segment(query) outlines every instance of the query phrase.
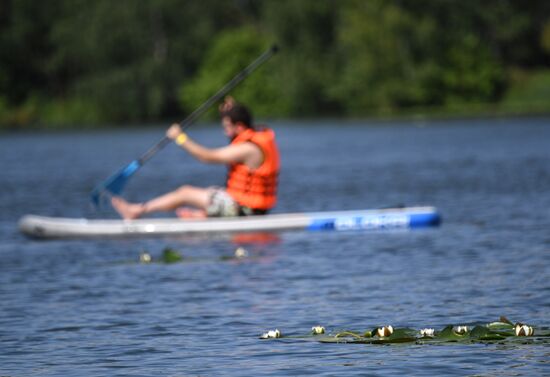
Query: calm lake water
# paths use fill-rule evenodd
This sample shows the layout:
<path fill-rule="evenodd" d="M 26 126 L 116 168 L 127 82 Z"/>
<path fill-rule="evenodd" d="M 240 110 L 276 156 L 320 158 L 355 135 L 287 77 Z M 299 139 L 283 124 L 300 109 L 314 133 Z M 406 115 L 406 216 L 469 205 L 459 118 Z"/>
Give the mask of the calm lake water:
<path fill-rule="evenodd" d="M 27 239 L 17 232 L 17 220 L 26 213 L 71 217 L 117 217 L 110 209 L 94 213 L 88 206 L 90 188 L 135 158 L 163 136 L 163 128 L 48 134 L 0 134 L 0 139 L 0 376 L 264 376 L 455 375 L 550 375 L 549 344 L 511 344 L 377 345 L 329 344 L 300 340 L 263 341 L 258 336 L 277 327 L 285 334 L 305 334 L 320 323 L 331 333 L 346 329 L 363 330 L 386 324 L 401 327 L 440 329 L 448 324 L 487 323 L 504 316 L 541 327 L 550 326 L 550 118 L 374 123 L 327 121 L 319 123 L 290 122 L 274 124 L 283 158 L 278 212 L 379 208 L 397 205 L 434 205 L 444 217 L 442 227 L 422 231 L 313 233 L 291 231 L 248 240 L 238 235 L 209 238 L 41 241 Z M 126 191 L 127 198 L 141 201 L 183 184 L 223 185 L 225 168 L 200 164 L 173 146 L 167 146 L 133 177 Z M 219 127 L 196 125 L 189 135 L 206 145 L 217 146 L 226 143 Z M 139 264 L 139 252 L 146 251 L 157 259 L 168 246 L 183 254 L 185 262 L 173 264 Z M 241 260 L 230 258 L 239 246 L 246 248 L 250 256 Z"/>

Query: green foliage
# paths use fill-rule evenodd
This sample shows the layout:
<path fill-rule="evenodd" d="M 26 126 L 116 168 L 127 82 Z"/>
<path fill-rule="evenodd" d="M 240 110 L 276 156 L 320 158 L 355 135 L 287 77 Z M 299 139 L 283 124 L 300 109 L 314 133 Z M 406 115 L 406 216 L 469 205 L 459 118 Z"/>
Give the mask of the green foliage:
<path fill-rule="evenodd" d="M 550 20 L 546 20 L 542 28 L 541 35 L 541 46 L 546 53 L 550 53 Z"/>
<path fill-rule="evenodd" d="M 163 248 L 162 257 L 162 262 L 165 263 L 176 263 L 182 261 L 183 257 L 181 255 L 178 251 L 168 247 L 164 249 Z"/>
<path fill-rule="evenodd" d="M 510 88 L 503 100 L 502 105 L 507 108 L 513 110 L 528 109 L 533 112 L 538 112 L 547 110 L 550 106 L 550 70 L 543 70 L 531 72 L 519 71 L 516 70 L 511 73 L 511 83 Z"/>
<path fill-rule="evenodd" d="M 500 96 L 500 89 L 505 80 L 502 68 L 496 59 L 476 35 L 470 34 L 458 39 L 454 45 L 448 49 L 446 57 L 447 65 L 448 69 L 445 70 L 442 82 L 444 86 L 446 94 L 445 99 L 447 103 L 478 102 L 488 102 Z"/>
<path fill-rule="evenodd" d="M 103 119 L 98 110 L 90 101 L 77 97 L 72 97 L 67 99 L 58 99 L 51 101 L 45 101 L 41 113 L 41 122 L 52 126 L 63 127 L 70 127 L 76 125 L 88 124 L 89 125 L 98 124 Z"/>
<path fill-rule="evenodd" d="M 347 101 L 349 114 L 365 114 L 373 111 L 390 112 L 399 107 L 430 103 L 429 83 L 441 74 L 441 68 L 433 61 L 434 56 L 429 54 L 428 47 L 425 42 L 437 31 L 430 19 L 416 19 L 402 9 L 388 2 L 374 1 L 362 4 L 358 1 L 348 3 L 346 8 L 342 11 L 338 38 L 340 55 L 348 58 L 340 64 L 339 80 L 335 80 L 332 90 L 333 95 L 341 102 Z"/>
<path fill-rule="evenodd" d="M 244 1 L 118 0 L 51 0 L 47 2 L 28 0 L 0 1 L 0 126 L 11 126 L 49 123 L 72 124 L 108 122 L 139 122 L 182 118 L 214 93 L 272 43 L 276 42 L 282 47 L 279 55 L 248 78 L 232 93 L 238 100 L 248 104 L 257 117 L 283 117 L 340 115 L 399 114 L 417 109 L 472 111 L 488 106 L 519 111 L 548 111 L 547 90 L 549 85 L 543 73 L 550 63 L 550 1 L 534 0 L 526 4 L 518 0 L 457 1 L 373 0 L 268 0 Z"/>
<path fill-rule="evenodd" d="M 32 0 L 21 0 L 17 1 L 0 1 L 0 95 L 4 97 L 10 106 L 14 108 L 20 106 L 30 97 L 47 90 L 47 71 L 44 65 L 44 59 L 49 53 L 52 47 L 47 37 L 51 24 L 57 20 L 55 8 L 44 2 L 36 2 Z"/>
<path fill-rule="evenodd" d="M 192 4 L 183 6 L 181 19 L 173 12 L 175 4 L 171 1 L 146 2 L 137 4 L 132 1 L 109 2 L 101 0 L 93 3 L 85 1 L 66 3 L 66 12 L 71 16 L 54 25 L 51 36 L 58 48 L 50 58 L 50 70 L 61 73 L 61 80 L 66 79 L 65 89 L 66 95 L 86 99 L 101 115 L 101 119 L 118 122 L 157 119 L 165 115 L 174 104 L 177 82 L 182 79 L 189 66 L 196 66 L 197 48 L 190 39 L 204 31 L 209 33 L 211 28 L 208 22 L 194 32 L 185 33 L 182 22 L 189 21 L 190 16 L 184 11 L 197 11 Z M 185 36 L 177 41 L 170 39 L 172 32 Z"/>
<path fill-rule="evenodd" d="M 0 125 L 6 128 L 19 128 L 23 125 L 36 123 L 43 102 L 38 97 L 33 95 L 33 96 L 27 98 L 25 102 L 17 106 L 8 106 L 5 98 L 3 98 L 0 104 Z"/>
<path fill-rule="evenodd" d="M 265 50 L 271 45 L 267 38 L 262 38 L 258 31 L 248 27 L 244 27 L 219 34 L 214 40 L 211 46 L 205 53 L 205 57 L 195 78 L 182 84 L 180 91 L 181 105 L 189 112 L 193 110 L 214 94 L 226 83 L 247 66 Z M 285 99 L 282 93 L 282 87 L 279 82 L 277 73 L 272 66 L 266 65 L 261 67 L 237 87 L 232 94 L 240 101 L 249 105 L 257 116 L 267 116 L 287 114 Z M 209 112 L 212 119 L 217 113 L 215 108 Z"/>
<path fill-rule="evenodd" d="M 434 106 L 465 102 L 489 102 L 498 97 L 504 80 L 501 64 L 475 32 L 469 28 L 467 32 L 443 34 L 444 25 L 440 19 L 429 13 L 419 14 L 391 2 L 381 1 L 372 1 L 365 3 L 359 1 L 350 3 L 342 12 L 339 39 L 342 56 L 350 57 L 341 64 L 340 80 L 336 81 L 332 89 L 334 96 L 342 101 L 346 100 L 349 104 L 348 111 L 353 114 L 364 114 L 370 112 L 392 113 L 396 110 L 413 106 Z"/>
<path fill-rule="evenodd" d="M 327 89 L 336 78 L 335 73 L 337 61 L 337 54 L 334 48 L 335 42 L 336 27 L 339 11 L 339 2 L 329 1 L 301 0 L 303 1 L 283 0 L 281 1 L 266 1 L 264 7 L 262 15 L 266 26 L 272 33 L 283 48 L 279 57 L 277 68 L 280 74 L 280 83 L 288 106 L 289 114 L 295 117 L 306 116 L 318 116 L 326 114 L 332 115 L 341 111 L 340 104 L 332 99 Z"/>

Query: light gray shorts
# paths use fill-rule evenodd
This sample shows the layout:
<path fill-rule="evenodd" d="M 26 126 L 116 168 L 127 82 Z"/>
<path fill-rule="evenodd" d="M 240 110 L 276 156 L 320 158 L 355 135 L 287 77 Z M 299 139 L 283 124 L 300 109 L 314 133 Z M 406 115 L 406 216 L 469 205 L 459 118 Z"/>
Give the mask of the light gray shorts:
<path fill-rule="evenodd" d="M 206 210 L 208 217 L 234 217 L 239 215 L 239 205 L 223 188 L 217 187 L 209 187 L 210 195 L 210 203 Z"/>

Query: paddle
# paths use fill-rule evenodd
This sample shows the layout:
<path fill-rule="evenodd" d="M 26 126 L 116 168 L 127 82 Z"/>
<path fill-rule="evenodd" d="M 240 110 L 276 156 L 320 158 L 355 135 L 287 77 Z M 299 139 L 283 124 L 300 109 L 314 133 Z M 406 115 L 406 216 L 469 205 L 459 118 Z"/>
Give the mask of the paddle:
<path fill-rule="evenodd" d="M 99 207 L 101 197 L 106 194 L 111 196 L 120 194 L 130 177 L 151 158 L 173 140 L 165 136 L 137 159 L 132 161 L 120 170 L 95 187 L 91 194 L 91 201 L 97 207 Z M 227 83 L 217 92 L 182 121 L 179 123 L 183 131 L 189 127 L 215 103 L 225 96 L 243 80 L 278 51 L 278 47 L 274 45 L 262 54 L 248 66 L 240 72 Z"/>

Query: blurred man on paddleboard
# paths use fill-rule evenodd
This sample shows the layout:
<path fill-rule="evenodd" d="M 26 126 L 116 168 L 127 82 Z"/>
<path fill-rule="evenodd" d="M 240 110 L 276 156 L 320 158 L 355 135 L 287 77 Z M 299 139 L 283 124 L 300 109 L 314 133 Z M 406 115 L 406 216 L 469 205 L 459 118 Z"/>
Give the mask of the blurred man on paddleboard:
<path fill-rule="evenodd" d="M 228 168 L 228 176 L 225 188 L 217 187 L 204 188 L 187 185 L 182 186 L 175 190 L 143 203 L 130 203 L 120 197 L 113 197 L 111 202 L 116 211 L 125 219 L 135 219 L 152 212 L 175 211 L 179 217 L 189 218 L 204 217 L 228 217 L 266 214 L 276 204 L 279 167 L 279 155 L 274 133 L 270 128 L 254 128 L 251 114 L 245 106 L 228 97 L 220 107 L 221 122 L 225 134 L 230 140 L 229 145 L 218 148 L 207 148 L 190 139 L 178 124 L 174 124 L 166 131 L 166 136 L 198 160 L 206 163 L 225 164 Z"/>

